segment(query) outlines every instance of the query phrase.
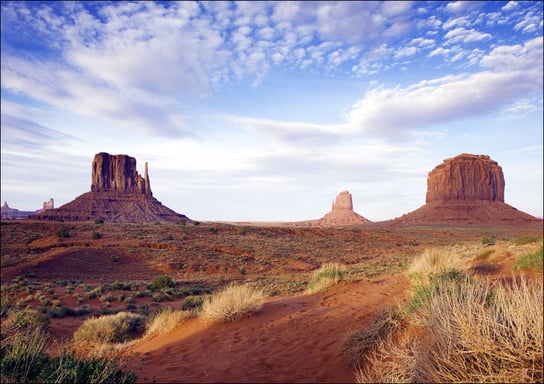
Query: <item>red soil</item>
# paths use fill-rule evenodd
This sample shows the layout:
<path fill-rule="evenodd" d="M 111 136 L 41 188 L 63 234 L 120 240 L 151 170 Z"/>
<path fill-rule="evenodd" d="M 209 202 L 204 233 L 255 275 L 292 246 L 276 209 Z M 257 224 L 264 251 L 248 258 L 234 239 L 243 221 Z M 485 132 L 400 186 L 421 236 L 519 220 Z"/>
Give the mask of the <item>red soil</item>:
<path fill-rule="evenodd" d="M 325 293 L 284 298 L 268 301 L 260 314 L 235 323 L 207 324 L 197 317 L 177 328 L 174 332 L 145 340 L 131 347 L 133 366 L 140 382 L 313 382 L 354 382 L 355 369 L 341 359 L 340 349 L 346 336 L 369 323 L 377 310 L 387 304 L 396 304 L 408 296 L 409 281 L 403 276 L 394 276 L 386 279 L 353 283 L 342 283 L 331 288 Z"/>

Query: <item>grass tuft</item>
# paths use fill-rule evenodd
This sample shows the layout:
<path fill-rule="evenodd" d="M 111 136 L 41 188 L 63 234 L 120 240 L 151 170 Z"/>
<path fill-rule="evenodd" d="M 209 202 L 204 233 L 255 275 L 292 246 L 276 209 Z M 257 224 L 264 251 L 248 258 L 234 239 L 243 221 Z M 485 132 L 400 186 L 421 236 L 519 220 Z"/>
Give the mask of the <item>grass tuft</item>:
<path fill-rule="evenodd" d="M 156 314 L 151 321 L 148 326 L 144 337 L 149 337 L 155 334 L 165 334 L 170 332 L 176 328 L 176 327 L 189 319 L 195 315 L 191 311 L 186 311 L 174 310 L 169 307 L 161 311 Z"/>
<path fill-rule="evenodd" d="M 144 321 L 144 316 L 128 312 L 120 312 L 114 315 L 106 315 L 96 318 L 92 318 L 88 319 L 78 328 L 74 334 L 74 341 L 77 343 L 87 343 L 91 344 L 123 342 L 143 331 L 145 326 Z"/>
<path fill-rule="evenodd" d="M 356 371 L 356 379 L 358 383 L 367 382 L 542 382 L 544 378 L 543 338 L 543 283 L 542 279 L 513 278 L 509 281 L 477 280 L 454 268 L 447 269 L 441 266 L 437 269 L 416 266 L 421 261 L 416 261 L 413 271 L 430 270 L 424 279 L 419 275 L 418 284 L 414 289 L 414 297 L 420 297 L 420 305 L 413 305 L 408 328 L 402 334 L 382 340 L 377 347 L 365 356 L 364 365 Z"/>
<path fill-rule="evenodd" d="M 248 285 L 235 285 L 233 284 L 207 298 L 202 305 L 201 316 L 204 320 L 212 322 L 223 322 L 236 321 L 242 318 L 250 316 L 261 311 L 264 299 L 264 295 L 263 291 Z"/>
<path fill-rule="evenodd" d="M 308 294 L 324 291 L 329 287 L 337 283 L 341 280 L 343 276 L 346 268 L 336 263 L 327 263 L 322 265 L 319 269 L 313 272 L 312 277 L 309 282 L 307 288 L 305 292 Z"/>

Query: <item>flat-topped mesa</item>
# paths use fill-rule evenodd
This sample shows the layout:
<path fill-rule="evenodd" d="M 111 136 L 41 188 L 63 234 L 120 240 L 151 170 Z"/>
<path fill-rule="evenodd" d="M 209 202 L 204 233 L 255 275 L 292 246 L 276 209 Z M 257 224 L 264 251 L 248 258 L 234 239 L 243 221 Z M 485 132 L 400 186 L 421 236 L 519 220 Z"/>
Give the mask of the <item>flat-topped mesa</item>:
<path fill-rule="evenodd" d="M 145 164 L 145 173 L 143 177 L 137 173 L 136 166 L 136 159 L 127 155 L 112 155 L 102 152 L 95 155 L 92 164 L 92 177 L 91 192 L 106 192 L 129 193 L 143 194 L 148 196 L 152 196 L 148 174 L 148 163 Z"/>
<path fill-rule="evenodd" d="M 336 198 L 334 202 L 333 200 L 332 207 L 332 211 L 339 210 L 348 210 L 353 211 L 352 195 L 347 191 L 342 191 Z"/>
<path fill-rule="evenodd" d="M 504 202 L 504 191 L 505 183 L 502 169 L 496 161 L 491 160 L 489 156 L 485 155 L 460 154 L 458 156 L 444 160 L 443 163 L 435 167 L 428 175 L 427 185 L 426 203 L 441 202 L 455 200 L 478 200 Z"/>

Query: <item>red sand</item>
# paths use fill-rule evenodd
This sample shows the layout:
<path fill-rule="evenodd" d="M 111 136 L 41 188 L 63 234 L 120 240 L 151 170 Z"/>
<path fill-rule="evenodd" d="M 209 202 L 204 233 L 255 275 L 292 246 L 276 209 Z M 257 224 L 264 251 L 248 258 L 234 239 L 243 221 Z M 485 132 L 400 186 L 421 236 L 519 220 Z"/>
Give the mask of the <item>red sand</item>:
<path fill-rule="evenodd" d="M 253 317 L 244 319 L 236 323 L 206 324 L 197 318 L 182 325 L 170 334 L 153 337 L 131 347 L 129 351 L 136 352 L 130 359 L 140 382 L 354 382 L 355 368 L 341 360 L 340 349 L 347 335 L 362 328 L 370 322 L 377 309 L 388 304 L 396 304 L 408 295 L 409 282 L 403 275 L 370 282 L 341 283 L 324 293 L 271 300 L 265 304 L 261 313 Z"/>

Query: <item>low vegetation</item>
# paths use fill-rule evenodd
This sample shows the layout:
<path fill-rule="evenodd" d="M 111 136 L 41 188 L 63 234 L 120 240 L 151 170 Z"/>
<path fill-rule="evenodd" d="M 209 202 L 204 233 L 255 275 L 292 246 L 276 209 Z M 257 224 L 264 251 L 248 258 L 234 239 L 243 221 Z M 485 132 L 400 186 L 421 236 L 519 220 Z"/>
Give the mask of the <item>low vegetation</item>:
<path fill-rule="evenodd" d="M 261 311 L 264 299 L 264 294 L 262 290 L 253 287 L 249 285 L 239 285 L 231 284 L 224 289 L 214 294 L 204 301 L 200 315 L 204 320 L 212 322 L 226 322 L 239 320 L 257 313 Z"/>
<path fill-rule="evenodd" d="M 336 263 L 326 263 L 317 270 L 313 272 L 312 277 L 309 282 L 306 291 L 307 294 L 310 294 L 323 291 L 342 280 L 345 271 L 344 267 Z"/>
<path fill-rule="evenodd" d="M 513 267 L 516 270 L 520 269 L 525 270 L 535 270 L 536 272 L 543 273 L 543 269 L 544 259 L 543 252 L 544 248 L 541 245 L 540 249 L 533 253 L 526 254 L 519 257 L 516 263 Z"/>
<path fill-rule="evenodd" d="M 416 258 L 410 269 L 416 278 L 413 299 L 408 305 L 408 330 L 395 336 L 389 335 L 380 340 L 370 353 L 365 355 L 364 362 L 357 371 L 357 382 L 543 382 L 543 284 L 541 279 L 516 278 L 506 282 L 494 281 L 472 277 L 459 269 L 441 267 L 439 262 L 432 268 L 421 259 Z M 436 257 L 441 252 L 434 250 Z"/>
<path fill-rule="evenodd" d="M 157 313 L 152 319 L 147 327 L 144 337 L 149 337 L 155 334 L 165 334 L 170 332 L 178 326 L 194 316 L 194 313 L 190 311 L 185 311 L 175 310 L 169 307 Z"/>
<path fill-rule="evenodd" d="M 114 315 L 106 315 L 96 318 L 87 319 L 77 330 L 74 334 L 74 342 L 81 344 L 89 344 L 112 343 L 122 342 L 141 334 L 145 327 L 145 320 L 143 316 L 138 314 L 127 312 L 120 312 Z"/>
<path fill-rule="evenodd" d="M 27 311 L 10 310 L 9 313 L 5 313 L 2 319 L 2 328 L 0 350 L 0 382 L 5 383 L 21 383 L 32 382 L 55 383 L 101 383 L 105 384 L 122 383 L 134 383 L 137 376 L 133 373 L 123 372 L 117 363 L 105 358 L 78 358 L 72 353 L 64 351 L 54 357 L 45 353 L 50 343 L 50 339 L 46 331 L 46 324 L 38 314 Z"/>

